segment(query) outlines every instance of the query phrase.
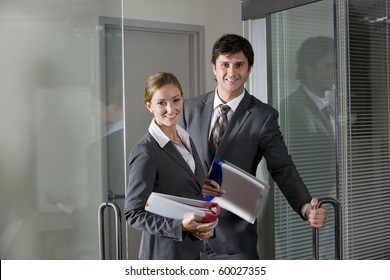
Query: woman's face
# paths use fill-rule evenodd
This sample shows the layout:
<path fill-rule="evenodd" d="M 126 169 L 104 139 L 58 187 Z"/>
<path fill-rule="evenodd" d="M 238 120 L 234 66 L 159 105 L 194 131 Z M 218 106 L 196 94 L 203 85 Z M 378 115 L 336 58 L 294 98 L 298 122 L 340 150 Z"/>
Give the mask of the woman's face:
<path fill-rule="evenodd" d="M 167 84 L 155 92 L 150 102 L 146 102 L 146 106 L 149 111 L 154 114 L 155 120 L 158 126 L 162 129 L 170 127 L 175 127 L 181 118 L 183 110 L 183 98 L 179 89 L 175 85 L 171 84 Z"/>

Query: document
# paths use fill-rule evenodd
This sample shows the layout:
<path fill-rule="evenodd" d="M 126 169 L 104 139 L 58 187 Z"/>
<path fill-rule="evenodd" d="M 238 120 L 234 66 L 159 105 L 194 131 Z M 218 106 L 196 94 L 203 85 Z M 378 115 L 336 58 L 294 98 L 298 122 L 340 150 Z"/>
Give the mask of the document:
<path fill-rule="evenodd" d="M 209 177 L 218 183 L 226 192 L 222 197 L 206 197 L 206 200 L 213 202 L 218 203 L 220 207 L 233 213 L 245 220 L 253 224 L 256 219 L 267 196 L 270 188 L 268 184 L 260 180 L 254 176 L 238 167 L 226 161 L 221 158 L 217 158 L 213 163 L 209 175 Z"/>
<path fill-rule="evenodd" d="M 169 218 L 182 220 L 194 214 L 195 214 L 197 221 L 202 222 L 208 222 L 215 221 L 218 217 L 220 210 L 220 206 L 215 202 L 206 201 L 186 198 L 170 195 L 154 192 L 152 192 L 147 201 L 145 208 L 146 211 L 163 216 Z"/>

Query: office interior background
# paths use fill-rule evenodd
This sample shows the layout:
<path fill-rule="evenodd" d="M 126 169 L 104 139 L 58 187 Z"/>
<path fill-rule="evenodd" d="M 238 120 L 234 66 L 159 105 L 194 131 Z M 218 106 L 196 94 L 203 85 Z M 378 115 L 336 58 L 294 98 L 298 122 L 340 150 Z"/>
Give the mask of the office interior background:
<path fill-rule="evenodd" d="M 343 259 L 390 259 L 390 162 L 389 139 L 389 0 L 353 0 L 287 1 L 223 0 L 80 0 L 76 1 L 58 0 L 1 0 L 0 5 L 1 116 L 0 159 L 0 259 L 137 259 L 140 233 L 127 227 L 123 217 L 123 208 L 127 168 L 127 155 L 131 148 L 146 131 L 151 118 L 142 103 L 144 82 L 149 75 L 158 71 L 171 71 L 180 79 L 187 98 L 216 88 L 210 61 L 213 42 L 224 33 L 239 33 L 252 42 L 255 52 L 255 62 L 247 87 L 250 93 L 279 110 L 281 114 L 280 123 L 286 142 L 301 174 L 312 194 L 338 203 L 323 203 L 329 209 L 330 217 L 327 227 L 318 232 L 318 245 L 313 243 L 313 232 L 291 209 L 266 172 L 266 163 L 262 163 L 258 171 L 258 178 L 271 181 L 272 191 L 258 219 L 259 238 L 258 249 L 263 259 L 312 259 L 317 245 L 320 259 L 336 259 L 341 255 Z M 334 87 L 329 89 L 333 95 L 336 109 L 333 144 L 320 147 L 316 155 L 306 152 L 311 140 L 302 136 L 299 146 L 295 144 L 293 127 L 286 116 L 292 108 L 284 102 L 299 85 L 296 75 L 296 53 L 304 39 L 325 35 L 333 40 L 333 67 Z"/>

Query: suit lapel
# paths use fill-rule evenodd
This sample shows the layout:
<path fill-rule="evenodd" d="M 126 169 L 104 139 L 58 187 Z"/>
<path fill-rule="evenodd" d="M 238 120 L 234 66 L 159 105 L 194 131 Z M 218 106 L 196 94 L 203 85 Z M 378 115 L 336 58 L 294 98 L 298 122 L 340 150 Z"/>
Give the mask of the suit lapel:
<path fill-rule="evenodd" d="M 187 162 L 185 161 L 180 153 L 174 146 L 170 141 L 169 143 L 168 143 L 164 146 L 162 150 L 175 161 L 177 162 L 179 166 L 187 172 L 190 176 L 194 178 L 200 187 L 202 187 L 203 183 L 201 176 L 197 176 L 197 175 L 193 173 Z M 195 166 L 197 167 L 200 163 L 198 156 L 196 155 L 197 159 L 196 160 L 194 156 L 195 162 Z M 195 148 L 191 142 L 191 147 L 194 152 Z M 195 168 L 195 172 L 196 170 L 198 168 Z"/>
<path fill-rule="evenodd" d="M 193 155 L 195 163 L 195 172 L 194 176 L 198 183 L 201 188 L 203 187 L 204 180 L 205 175 L 201 161 L 198 154 L 195 146 L 191 139 L 190 141 L 191 143 L 192 152 L 193 150 Z"/>
<path fill-rule="evenodd" d="M 330 120 L 328 116 L 328 112 L 321 111 L 314 102 L 304 90 L 302 88 L 302 95 L 305 101 L 304 103 L 304 107 L 308 108 L 311 113 L 315 119 L 320 119 L 321 123 L 320 124 L 327 133 L 331 135 L 335 135 L 334 134 L 333 128 L 330 122 Z M 322 109 L 326 111 L 326 108 Z"/>
<path fill-rule="evenodd" d="M 200 134 L 202 138 L 201 141 L 201 151 L 198 152 L 202 154 L 202 157 L 205 161 L 206 168 L 209 169 L 211 160 L 209 155 L 208 142 L 208 137 L 210 129 L 210 125 L 212 112 L 213 110 L 214 92 L 212 92 L 206 96 L 202 101 L 202 102 L 198 108 L 199 112 L 198 113 L 199 120 L 198 118 L 199 128 L 199 136 Z"/>

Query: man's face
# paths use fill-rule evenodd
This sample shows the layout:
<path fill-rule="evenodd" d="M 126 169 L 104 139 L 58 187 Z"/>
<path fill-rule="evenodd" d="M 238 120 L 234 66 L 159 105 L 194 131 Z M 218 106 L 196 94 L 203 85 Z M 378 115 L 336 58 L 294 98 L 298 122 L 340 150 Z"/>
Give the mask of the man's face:
<path fill-rule="evenodd" d="M 308 81 L 314 85 L 317 90 L 324 92 L 327 90 L 332 90 L 334 86 L 334 56 L 330 53 L 323 58 L 313 67 L 309 67 L 308 76 Z"/>
<path fill-rule="evenodd" d="M 225 95 L 233 97 L 240 95 L 244 89 L 244 85 L 250 73 L 250 69 L 248 61 L 243 52 L 240 52 L 236 54 L 226 55 L 220 55 L 213 66 L 213 71 L 216 77 L 218 84 L 218 94 L 221 96 Z"/>

